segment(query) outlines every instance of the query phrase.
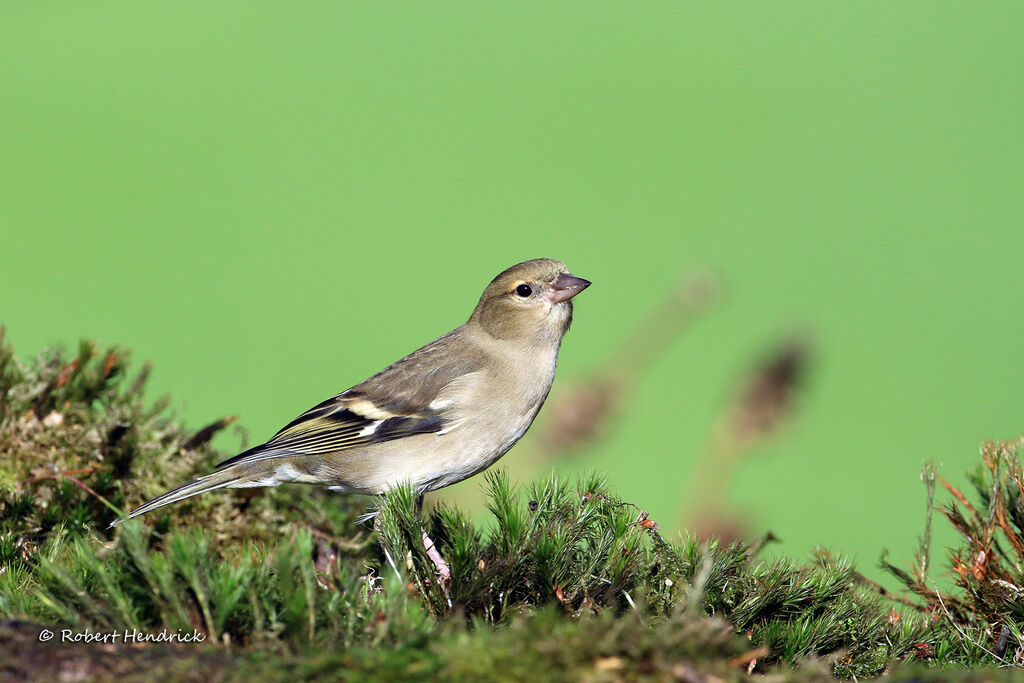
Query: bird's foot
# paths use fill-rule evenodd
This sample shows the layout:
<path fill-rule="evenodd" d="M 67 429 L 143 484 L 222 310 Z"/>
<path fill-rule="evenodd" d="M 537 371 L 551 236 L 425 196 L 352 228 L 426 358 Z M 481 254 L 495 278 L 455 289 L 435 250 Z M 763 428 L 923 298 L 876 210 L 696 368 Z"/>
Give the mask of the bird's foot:
<path fill-rule="evenodd" d="M 434 542 L 430 539 L 425 530 L 422 535 L 423 544 L 427 555 L 434 564 L 443 585 L 451 584 L 451 572 L 449 566 L 435 546 Z"/>

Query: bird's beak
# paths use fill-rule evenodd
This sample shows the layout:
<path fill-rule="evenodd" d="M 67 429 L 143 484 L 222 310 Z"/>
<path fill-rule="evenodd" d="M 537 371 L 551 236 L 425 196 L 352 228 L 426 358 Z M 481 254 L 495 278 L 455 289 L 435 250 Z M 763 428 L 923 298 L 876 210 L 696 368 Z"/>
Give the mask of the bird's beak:
<path fill-rule="evenodd" d="M 550 298 L 553 303 L 559 303 L 567 301 L 591 285 L 591 282 L 582 278 L 566 273 L 561 273 L 554 281 L 551 286 L 552 290 Z"/>

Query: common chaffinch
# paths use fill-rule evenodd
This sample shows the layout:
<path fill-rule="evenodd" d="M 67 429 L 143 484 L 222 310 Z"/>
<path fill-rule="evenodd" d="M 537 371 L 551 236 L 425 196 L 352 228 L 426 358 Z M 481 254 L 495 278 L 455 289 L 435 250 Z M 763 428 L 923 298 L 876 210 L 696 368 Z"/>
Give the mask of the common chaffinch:
<path fill-rule="evenodd" d="M 131 510 L 129 518 L 217 488 L 272 486 L 293 482 L 322 485 L 348 493 L 378 494 L 407 481 L 420 494 L 454 484 L 484 470 L 506 453 L 527 431 L 547 397 L 553 381 L 561 341 L 572 320 L 572 298 L 592 283 L 570 274 L 564 264 L 554 259 L 534 259 L 512 266 L 495 277 L 485 289 L 468 322 L 397 361 L 369 379 L 307 410 L 266 442 L 220 463 L 214 471 Z"/>

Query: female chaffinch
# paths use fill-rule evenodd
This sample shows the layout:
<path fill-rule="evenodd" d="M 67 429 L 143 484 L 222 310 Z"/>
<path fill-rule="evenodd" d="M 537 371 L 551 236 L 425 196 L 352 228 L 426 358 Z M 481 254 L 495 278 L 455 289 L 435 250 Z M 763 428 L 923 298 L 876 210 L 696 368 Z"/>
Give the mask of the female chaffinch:
<path fill-rule="evenodd" d="M 592 283 L 569 273 L 564 263 L 551 259 L 534 259 L 512 266 L 498 275 L 485 289 L 468 322 L 397 361 L 369 379 L 317 405 L 290 422 L 270 440 L 220 463 L 215 471 L 152 500 L 129 512 L 128 519 L 201 493 L 220 488 L 271 486 L 294 482 L 321 485 L 349 493 L 378 494 L 408 481 L 420 494 L 459 482 L 485 469 L 507 452 L 525 434 L 544 402 L 553 382 L 560 343 L 572 320 L 572 298 Z"/>

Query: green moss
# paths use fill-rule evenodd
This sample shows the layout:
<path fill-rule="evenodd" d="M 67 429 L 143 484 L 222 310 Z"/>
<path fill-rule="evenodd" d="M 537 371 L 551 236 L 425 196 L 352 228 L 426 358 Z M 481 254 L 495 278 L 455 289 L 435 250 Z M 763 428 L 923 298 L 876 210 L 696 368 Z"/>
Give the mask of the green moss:
<path fill-rule="evenodd" d="M 0 627 L 0 661 L 15 662 L 4 672 L 47 679 L 61 674 L 54 666 L 73 666 L 95 678 L 186 678 L 200 666 L 206 679 L 428 679 L 663 680 L 744 679 L 749 672 L 770 673 L 778 680 L 862 679 L 887 673 L 895 680 L 973 679 L 973 673 L 934 668 L 936 664 L 982 666 L 984 681 L 999 678 L 991 667 L 1020 655 L 1018 595 L 976 577 L 939 609 L 914 575 L 900 574 L 920 602 L 913 606 L 886 599 L 845 560 L 821 555 L 815 564 L 759 560 L 751 547 L 689 538 L 668 542 L 640 508 L 620 498 L 596 475 L 572 482 L 553 474 L 518 491 L 500 470 L 485 475 L 491 519 L 478 527 L 455 508 L 439 506 L 421 520 L 412 490 L 401 488 L 377 500 L 379 538 L 355 519 L 369 502 L 298 487 L 205 496 L 108 530 L 116 513 L 182 481 L 225 455 L 211 448 L 208 439 L 230 419 L 191 433 L 170 417 L 166 403 L 148 407 L 141 398 L 147 370 L 129 379 L 125 352 L 115 349 L 101 355 L 82 343 L 73 359 L 48 351 L 23 365 L 0 343 L 0 437 L 5 492 L 0 503 L 0 613 L 9 620 Z M 997 578 L 1016 576 L 1011 531 L 1021 519 L 1017 451 L 1003 447 L 998 466 L 978 477 L 980 505 L 946 510 L 952 522 L 975 533 L 1002 528 L 990 547 L 1003 558 Z M 86 632 L 199 633 L 205 642 L 113 649 L 39 642 L 41 627 Z M 451 581 L 445 581 L 423 547 L 424 530 L 450 565 Z M 993 654 L 996 626 L 1006 626 L 1000 656 Z M 976 548 L 952 554 L 962 564 Z M 927 552 L 927 531 L 918 554 Z"/>

